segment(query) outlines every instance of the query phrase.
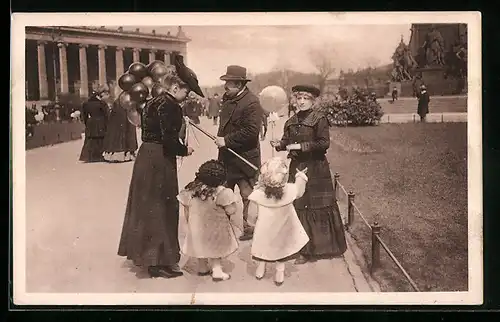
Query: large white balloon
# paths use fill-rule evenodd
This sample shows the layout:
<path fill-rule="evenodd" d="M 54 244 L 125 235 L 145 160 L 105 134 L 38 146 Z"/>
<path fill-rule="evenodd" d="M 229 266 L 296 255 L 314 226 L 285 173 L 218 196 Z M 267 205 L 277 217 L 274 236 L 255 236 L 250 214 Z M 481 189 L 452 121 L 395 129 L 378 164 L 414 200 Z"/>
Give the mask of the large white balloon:
<path fill-rule="evenodd" d="M 287 95 L 285 91 L 281 86 L 269 86 L 264 88 L 259 95 L 260 103 L 264 110 L 270 113 L 279 111 L 284 108 L 288 105 L 288 100 Z"/>

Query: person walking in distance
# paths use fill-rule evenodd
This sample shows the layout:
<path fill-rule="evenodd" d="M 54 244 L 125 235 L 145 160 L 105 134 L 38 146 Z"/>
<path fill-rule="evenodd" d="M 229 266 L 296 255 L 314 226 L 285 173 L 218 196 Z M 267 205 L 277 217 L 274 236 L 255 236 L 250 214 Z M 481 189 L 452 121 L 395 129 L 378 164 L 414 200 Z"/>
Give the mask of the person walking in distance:
<path fill-rule="evenodd" d="M 110 91 L 108 85 L 100 85 L 87 102 L 83 103 L 82 110 L 83 121 L 85 125 L 85 137 L 79 160 L 85 162 L 100 162 L 104 161 L 103 153 L 104 147 L 104 139 L 107 131 L 108 115 L 108 106 L 106 102 L 110 96 Z"/>
<path fill-rule="evenodd" d="M 240 237 L 241 241 L 250 240 L 253 236 L 253 229 L 248 223 L 248 209 L 249 203 L 248 196 L 252 193 L 257 177 L 257 171 L 245 163 L 225 148 L 230 148 L 252 164 L 258 169 L 261 165 L 260 143 L 259 138 L 262 121 L 263 110 L 257 97 L 246 86 L 249 81 L 245 67 L 235 65 L 227 66 L 226 74 L 219 78 L 225 82 L 225 92 L 222 103 L 219 126 L 216 141 L 219 151 L 218 159 L 224 163 L 227 173 L 226 187 L 233 189 L 238 186 L 243 203 L 244 232 Z"/>
<path fill-rule="evenodd" d="M 398 92 L 397 87 L 394 87 L 392 91 L 392 102 L 395 102 L 393 101 L 398 100 Z"/>
<path fill-rule="evenodd" d="M 221 104 L 219 96 L 216 92 L 213 97 L 209 99 L 208 114 L 209 118 L 212 118 L 214 126 L 218 124 L 217 123 L 221 107 Z"/>
<path fill-rule="evenodd" d="M 429 106 L 430 98 L 425 85 L 421 85 L 420 90 L 420 92 L 417 97 L 418 101 L 418 103 L 417 112 L 420 117 L 421 122 L 426 122 L 426 116 L 429 112 Z"/>

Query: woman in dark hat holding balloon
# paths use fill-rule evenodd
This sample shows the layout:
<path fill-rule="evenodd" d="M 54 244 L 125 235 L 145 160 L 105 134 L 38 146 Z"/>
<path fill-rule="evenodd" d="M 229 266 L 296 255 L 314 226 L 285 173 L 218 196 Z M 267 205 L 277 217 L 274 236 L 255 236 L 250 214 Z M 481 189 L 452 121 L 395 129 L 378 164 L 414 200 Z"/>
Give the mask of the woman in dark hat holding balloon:
<path fill-rule="evenodd" d="M 103 146 L 107 125 L 108 106 L 106 100 L 108 100 L 110 95 L 110 88 L 106 85 L 100 85 L 87 102 L 82 105 L 82 116 L 85 127 L 85 137 L 79 160 L 85 162 L 99 162 L 104 161 L 103 156 Z"/>
<path fill-rule="evenodd" d="M 297 113 L 287 120 L 284 126 L 284 133 L 281 141 L 270 142 L 279 151 L 289 151 L 288 156 L 291 160 L 290 167 L 290 180 L 293 181 L 296 170 L 302 170 L 307 168 L 309 178 L 304 195 L 293 202 L 299 218 L 308 235 L 310 240 L 299 253 L 300 257 L 296 260 L 296 264 L 302 264 L 316 259 L 329 258 L 342 255 L 346 250 L 346 241 L 342 221 L 334 192 L 329 163 L 326 157 L 327 150 L 330 144 L 329 125 L 325 115 L 314 108 L 314 104 L 321 91 L 315 87 L 307 85 L 297 85 L 292 88 L 293 98 L 297 105 Z"/>
<path fill-rule="evenodd" d="M 142 112 L 142 144 L 139 149 L 134 165 L 121 237 L 119 245 L 118 255 L 127 257 L 136 264 L 148 269 L 148 273 L 152 277 L 174 278 L 183 275 L 178 266 L 180 258 L 180 251 L 178 238 L 179 206 L 176 197 L 178 193 L 177 156 L 187 156 L 193 154 L 193 149 L 181 143 L 179 139 L 179 134 L 183 121 L 182 112 L 179 103 L 183 101 L 191 90 L 203 97 L 201 90 L 198 85 L 196 75 L 183 64 L 180 58 L 175 59 L 176 74 L 165 75 L 160 80 L 165 91 L 155 91 L 154 97 L 146 102 Z"/>

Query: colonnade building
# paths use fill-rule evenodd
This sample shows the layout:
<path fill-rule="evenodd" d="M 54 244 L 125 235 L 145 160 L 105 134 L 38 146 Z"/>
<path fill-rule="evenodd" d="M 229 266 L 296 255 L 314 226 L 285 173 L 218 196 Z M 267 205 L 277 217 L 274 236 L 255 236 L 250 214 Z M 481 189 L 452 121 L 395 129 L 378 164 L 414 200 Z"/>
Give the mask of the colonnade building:
<path fill-rule="evenodd" d="M 160 60 L 170 65 L 172 54 L 177 53 L 182 54 L 187 65 L 187 44 L 190 40 L 179 26 L 176 35 L 166 34 L 158 34 L 154 29 L 150 32 L 144 32 L 139 29 L 127 31 L 120 27 L 70 27 L 66 26 L 50 27 L 26 27 L 26 75 L 26 101 L 38 101 L 55 100 L 60 93 L 73 93 L 85 98 L 100 84 L 114 84 L 133 62 L 141 62 L 145 64 L 155 60 Z"/>

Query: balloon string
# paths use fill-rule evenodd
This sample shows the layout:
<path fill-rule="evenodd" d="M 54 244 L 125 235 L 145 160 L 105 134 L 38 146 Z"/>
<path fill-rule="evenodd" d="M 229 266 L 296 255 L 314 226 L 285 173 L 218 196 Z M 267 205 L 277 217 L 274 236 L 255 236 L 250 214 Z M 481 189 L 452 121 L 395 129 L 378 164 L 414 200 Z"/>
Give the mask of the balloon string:
<path fill-rule="evenodd" d="M 200 147 L 200 144 L 195 132 L 191 126 L 190 127 L 191 133 L 194 139 L 197 146 L 198 147 Z"/>

